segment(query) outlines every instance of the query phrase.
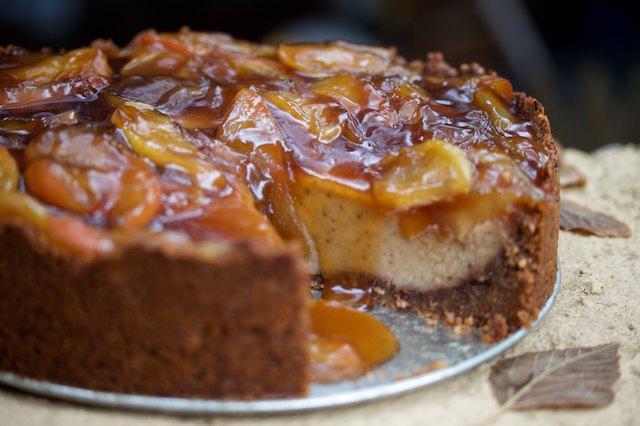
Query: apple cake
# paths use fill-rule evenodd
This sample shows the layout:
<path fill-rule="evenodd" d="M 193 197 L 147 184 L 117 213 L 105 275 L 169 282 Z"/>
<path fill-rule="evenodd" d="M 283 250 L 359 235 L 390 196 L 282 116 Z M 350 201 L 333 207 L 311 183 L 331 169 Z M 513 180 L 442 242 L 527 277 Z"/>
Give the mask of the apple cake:
<path fill-rule="evenodd" d="M 261 398 L 303 395 L 309 387 L 320 329 L 356 333 L 368 324 L 349 307 L 342 316 L 310 298 L 310 287 L 322 288 L 326 298 L 362 297 L 449 323 L 478 327 L 487 341 L 496 341 L 534 320 L 552 290 L 556 272 L 558 221 L 557 157 L 548 121 L 539 102 L 514 90 L 508 81 L 474 63 L 451 68 L 437 52 L 409 63 L 393 49 L 341 42 L 259 45 L 218 33 L 200 33 L 184 29 L 176 33 L 141 32 L 123 49 L 104 39 L 70 52 L 30 51 L 11 45 L 0 49 L 0 370 L 32 378 L 100 390 L 140 394 L 229 398 Z M 387 358 L 365 351 L 396 347 L 383 330 L 364 333 L 378 341 L 352 345 L 350 355 L 370 361 L 369 367 Z"/>

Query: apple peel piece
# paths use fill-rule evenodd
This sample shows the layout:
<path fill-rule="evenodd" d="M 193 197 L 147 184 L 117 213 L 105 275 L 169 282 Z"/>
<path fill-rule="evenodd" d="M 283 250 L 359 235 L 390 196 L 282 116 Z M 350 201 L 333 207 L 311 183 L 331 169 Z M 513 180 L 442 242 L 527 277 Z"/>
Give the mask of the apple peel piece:
<path fill-rule="evenodd" d="M 17 187 L 19 179 L 19 172 L 17 164 L 10 152 L 4 147 L 0 146 L 0 192 L 15 190 Z"/>
<path fill-rule="evenodd" d="M 403 148 L 396 154 L 392 154 L 386 157 L 379 163 L 382 172 L 379 179 L 374 180 L 372 187 L 373 196 L 380 205 L 393 210 L 403 211 L 416 207 L 427 205 L 467 193 L 471 190 L 473 182 L 473 171 L 472 166 L 464 151 L 453 144 L 440 140 L 429 140 L 421 144 Z"/>

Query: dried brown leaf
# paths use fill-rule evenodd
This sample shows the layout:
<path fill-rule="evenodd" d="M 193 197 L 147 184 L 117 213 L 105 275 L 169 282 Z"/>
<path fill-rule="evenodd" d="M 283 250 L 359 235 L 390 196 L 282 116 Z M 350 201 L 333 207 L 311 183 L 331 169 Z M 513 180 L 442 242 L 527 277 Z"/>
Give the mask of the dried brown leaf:
<path fill-rule="evenodd" d="M 560 229 L 586 235 L 593 235 L 601 237 L 620 237 L 627 238 L 631 236 L 631 231 L 628 226 L 609 216 L 595 212 L 571 202 L 562 200 L 560 206 Z"/>
<path fill-rule="evenodd" d="M 502 405 L 502 410 L 511 409 L 523 410 L 545 408 L 589 408 L 606 406 L 612 402 L 614 393 L 611 387 L 620 376 L 619 369 L 618 344 L 611 343 L 598 346 L 534 352 L 499 361 L 493 366 L 489 379 L 495 396 Z"/>
<path fill-rule="evenodd" d="M 563 188 L 574 187 L 581 187 L 585 185 L 586 181 L 586 177 L 576 168 L 563 162 L 560 164 L 559 175 L 560 186 Z"/>

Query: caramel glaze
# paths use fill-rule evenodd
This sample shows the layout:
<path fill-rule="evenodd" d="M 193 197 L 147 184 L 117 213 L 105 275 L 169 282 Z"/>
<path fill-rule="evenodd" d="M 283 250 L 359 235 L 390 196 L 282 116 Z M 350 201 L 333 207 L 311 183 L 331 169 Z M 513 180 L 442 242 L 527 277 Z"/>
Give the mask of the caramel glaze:
<path fill-rule="evenodd" d="M 85 256 L 107 253 L 139 234 L 182 236 L 194 242 L 254 240 L 267 247 L 279 247 L 285 240 L 302 239 L 303 228 L 295 214 L 296 191 L 311 182 L 399 217 L 400 230 L 407 239 L 424 232 L 454 233 L 465 215 L 478 220 L 554 197 L 544 186 L 547 157 L 541 144 L 532 134 L 532 123 L 517 113 L 511 83 L 494 75 L 467 74 L 451 77 L 429 74 L 421 61 L 408 63 L 393 50 L 341 42 L 267 46 L 236 40 L 223 34 L 197 33 L 185 29 L 177 33 L 142 32 L 123 50 L 109 42 L 95 41 L 92 46 L 59 54 L 49 51 L 31 52 L 12 46 L 0 49 L 0 219 L 27 222 L 38 229 L 55 246 Z M 352 377 L 391 357 L 398 345 L 383 325 L 357 310 L 321 300 L 313 304 L 314 335 L 311 339 L 317 380 Z M 351 289 L 335 284 L 324 290 L 327 298 L 349 302 L 359 308 L 369 305 L 369 289 Z"/>
<path fill-rule="evenodd" d="M 312 361 L 311 376 L 313 381 L 322 382 L 331 382 L 355 378 L 390 359 L 399 350 L 399 344 L 393 333 L 382 323 L 372 316 L 364 313 L 339 302 L 320 299 L 313 301 L 311 309 L 312 333 L 310 340 L 310 350 Z"/>

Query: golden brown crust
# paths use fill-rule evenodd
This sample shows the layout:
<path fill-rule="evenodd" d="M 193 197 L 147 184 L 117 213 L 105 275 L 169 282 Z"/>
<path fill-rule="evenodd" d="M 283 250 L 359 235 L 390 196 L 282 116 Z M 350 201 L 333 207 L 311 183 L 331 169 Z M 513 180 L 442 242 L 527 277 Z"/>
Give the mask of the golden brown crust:
<path fill-rule="evenodd" d="M 309 329 L 307 275 L 296 250 L 288 249 L 272 254 L 259 253 L 247 246 L 240 246 L 210 262 L 176 256 L 142 247 L 132 247 L 116 255 L 87 262 L 53 252 L 30 237 L 24 228 L 9 226 L 0 229 L 0 338 L 0 369 L 33 378 L 106 391 L 160 395 L 238 398 L 259 398 L 304 394 L 308 385 L 307 333 Z"/>

